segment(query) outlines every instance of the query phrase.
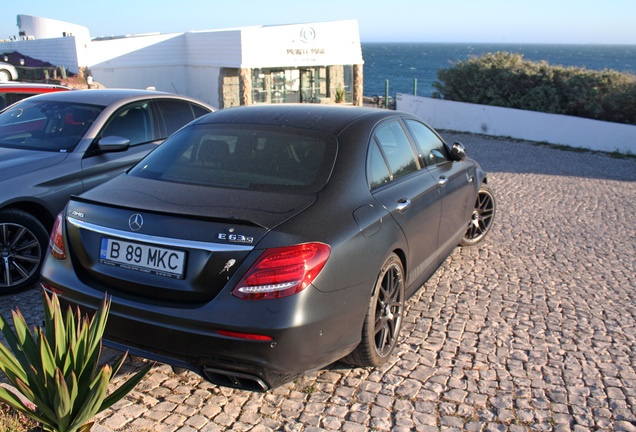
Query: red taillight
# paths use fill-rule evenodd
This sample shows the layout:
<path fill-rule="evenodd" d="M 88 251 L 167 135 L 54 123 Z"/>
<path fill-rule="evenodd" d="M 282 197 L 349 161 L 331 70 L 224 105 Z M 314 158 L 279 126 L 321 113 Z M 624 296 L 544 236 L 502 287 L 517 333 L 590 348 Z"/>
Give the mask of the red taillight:
<path fill-rule="evenodd" d="M 62 260 L 66 258 L 65 251 L 65 247 L 63 235 L 63 223 L 64 217 L 63 212 L 58 215 L 51 233 L 49 244 L 49 250 L 52 256 L 58 259 Z"/>
<path fill-rule="evenodd" d="M 252 334 L 235 332 L 220 330 L 216 330 L 220 335 L 237 338 L 241 339 L 261 341 L 270 341 L 274 339 L 269 336 Z"/>
<path fill-rule="evenodd" d="M 324 266 L 330 254 L 330 247 L 321 243 L 309 243 L 295 246 L 267 249 L 252 266 L 233 291 L 233 295 L 243 299 L 248 299 L 252 300 L 278 298 L 296 294 L 311 284 Z"/>

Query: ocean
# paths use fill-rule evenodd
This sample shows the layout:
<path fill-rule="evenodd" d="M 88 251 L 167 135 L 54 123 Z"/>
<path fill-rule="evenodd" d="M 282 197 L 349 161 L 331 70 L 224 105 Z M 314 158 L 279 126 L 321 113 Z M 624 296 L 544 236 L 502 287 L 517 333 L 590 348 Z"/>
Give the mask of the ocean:
<path fill-rule="evenodd" d="M 434 90 L 432 83 L 437 80 L 437 70 L 451 66 L 453 62 L 468 60 L 472 56 L 479 56 L 485 53 L 503 51 L 522 54 L 526 60 L 537 61 L 545 60 L 551 65 L 573 66 L 596 70 L 611 69 L 636 74 L 636 45 L 605 45 L 495 44 L 439 43 L 361 43 L 364 62 L 364 96 L 385 95 L 385 80 L 389 79 L 389 94 L 394 98 L 397 92 L 413 94 L 413 81 L 417 78 L 417 95 L 431 97 Z"/>

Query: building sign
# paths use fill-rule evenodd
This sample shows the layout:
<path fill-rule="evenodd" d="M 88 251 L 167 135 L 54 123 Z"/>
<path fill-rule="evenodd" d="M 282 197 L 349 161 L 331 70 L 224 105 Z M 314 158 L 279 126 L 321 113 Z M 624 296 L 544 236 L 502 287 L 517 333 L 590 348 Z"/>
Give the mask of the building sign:
<path fill-rule="evenodd" d="M 291 47 L 286 49 L 287 56 L 298 56 L 302 57 L 302 60 L 308 62 L 318 62 L 319 56 L 324 56 L 326 52 L 326 48 L 314 47 Z M 313 27 L 303 26 L 300 31 L 299 38 L 291 41 L 293 43 L 300 42 L 307 45 L 313 43 L 316 39 L 316 31 Z"/>
<path fill-rule="evenodd" d="M 291 67 L 345 64 L 362 64 L 362 60 L 357 20 L 317 23 L 309 25 L 292 25 L 264 27 L 243 31 L 242 44 L 243 63 L 242 67 L 250 67 L 254 68 L 287 66 Z"/>

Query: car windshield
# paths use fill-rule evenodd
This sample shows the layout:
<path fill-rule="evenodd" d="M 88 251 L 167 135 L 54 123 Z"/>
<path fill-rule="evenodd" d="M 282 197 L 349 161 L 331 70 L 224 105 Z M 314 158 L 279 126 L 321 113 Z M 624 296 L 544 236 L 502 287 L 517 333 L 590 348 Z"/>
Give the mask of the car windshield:
<path fill-rule="evenodd" d="M 37 99 L 27 99 L 0 113 L 0 147 L 4 147 L 59 152 L 71 152 L 103 109 L 101 106 L 64 102 L 56 102 Z"/>
<path fill-rule="evenodd" d="M 186 128 L 172 136 L 131 171 L 131 175 L 164 181 L 216 187 L 296 193 L 314 193 L 323 188 L 328 180 L 336 156 L 337 142 L 334 136 L 300 129 L 248 125 L 198 124 Z"/>

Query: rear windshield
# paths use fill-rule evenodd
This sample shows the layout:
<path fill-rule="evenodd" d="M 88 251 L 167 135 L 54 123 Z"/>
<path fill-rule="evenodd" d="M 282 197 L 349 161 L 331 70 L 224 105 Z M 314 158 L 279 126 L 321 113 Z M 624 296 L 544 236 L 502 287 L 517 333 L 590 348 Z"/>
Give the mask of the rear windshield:
<path fill-rule="evenodd" d="M 0 113 L 0 147 L 17 148 L 58 152 L 68 152 L 73 150 L 104 107 L 91 105 L 65 102 L 56 102 L 37 99 L 27 99 Z"/>
<path fill-rule="evenodd" d="M 336 139 L 330 135 L 299 129 L 250 125 L 196 124 L 182 130 L 171 137 L 133 169 L 129 174 L 141 177 L 165 181 L 207 186 L 295 193 L 316 193 L 325 186 L 334 163 L 337 148 Z"/>

